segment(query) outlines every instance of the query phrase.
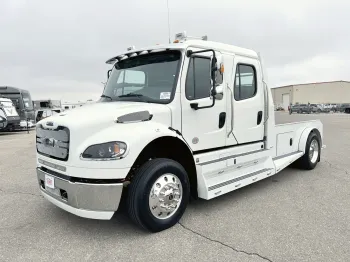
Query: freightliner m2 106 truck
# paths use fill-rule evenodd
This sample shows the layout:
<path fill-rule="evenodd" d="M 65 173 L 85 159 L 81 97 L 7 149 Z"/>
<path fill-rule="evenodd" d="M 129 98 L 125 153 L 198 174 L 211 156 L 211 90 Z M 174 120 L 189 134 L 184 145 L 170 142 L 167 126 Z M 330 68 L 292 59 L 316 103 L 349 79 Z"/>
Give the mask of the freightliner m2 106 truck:
<path fill-rule="evenodd" d="M 176 35 L 174 43 L 137 49 L 133 47 L 107 61 L 113 67 L 108 73 L 108 79 L 99 102 L 56 115 L 40 121 L 36 126 L 37 175 L 40 191 L 47 200 L 66 211 L 85 218 L 110 220 L 123 202 L 130 217 L 135 223 L 152 232 L 164 230 L 176 224 L 182 216 L 191 197 L 209 200 L 276 174 L 292 163 L 304 169 L 313 170 L 320 160 L 323 143 L 323 125 L 319 120 L 276 125 L 271 91 L 267 84 L 266 76 L 259 53 L 240 47 L 189 37 L 184 32 Z"/>

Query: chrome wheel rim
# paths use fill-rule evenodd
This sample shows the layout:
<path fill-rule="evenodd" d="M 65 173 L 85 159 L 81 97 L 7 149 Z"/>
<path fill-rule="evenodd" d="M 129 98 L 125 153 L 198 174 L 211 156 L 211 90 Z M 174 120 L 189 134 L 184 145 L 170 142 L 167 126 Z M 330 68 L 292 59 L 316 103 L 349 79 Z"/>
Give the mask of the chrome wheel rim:
<path fill-rule="evenodd" d="M 174 215 L 181 203 L 183 193 L 182 184 L 180 180 L 176 175 L 168 173 L 163 175 L 156 180 L 151 189 L 149 196 L 149 207 L 152 215 L 158 219 L 167 219 Z"/>
<path fill-rule="evenodd" d="M 312 163 L 315 163 L 317 161 L 319 153 L 319 147 L 318 143 L 316 139 L 313 139 L 310 145 L 309 152 L 309 158 Z"/>

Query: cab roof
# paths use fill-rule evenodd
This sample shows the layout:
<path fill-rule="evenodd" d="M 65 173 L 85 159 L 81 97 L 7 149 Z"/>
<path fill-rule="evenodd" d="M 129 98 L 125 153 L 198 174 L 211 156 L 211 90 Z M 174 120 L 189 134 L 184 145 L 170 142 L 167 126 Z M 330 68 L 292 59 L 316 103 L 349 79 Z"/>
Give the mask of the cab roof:
<path fill-rule="evenodd" d="M 169 44 L 160 45 L 156 45 L 142 48 L 129 50 L 116 56 L 111 58 L 106 61 L 107 64 L 112 64 L 118 61 L 123 60 L 129 57 L 137 56 L 137 55 L 160 51 L 164 50 L 185 50 L 189 47 L 201 48 L 206 49 L 213 49 L 217 51 L 225 52 L 248 57 L 259 59 L 258 53 L 252 50 L 236 46 L 213 41 L 195 40 L 187 40 L 182 42 Z"/>

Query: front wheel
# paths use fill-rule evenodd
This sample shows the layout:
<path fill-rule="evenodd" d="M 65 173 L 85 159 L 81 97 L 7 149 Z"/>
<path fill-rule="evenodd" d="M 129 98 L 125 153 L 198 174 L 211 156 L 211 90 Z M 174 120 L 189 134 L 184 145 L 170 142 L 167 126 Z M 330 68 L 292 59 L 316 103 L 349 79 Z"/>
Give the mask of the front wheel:
<path fill-rule="evenodd" d="M 130 185 L 127 198 L 128 212 L 130 217 L 135 223 L 152 232 L 158 232 L 170 228 L 178 222 L 184 213 L 188 203 L 190 194 L 190 185 L 187 173 L 183 167 L 178 162 L 168 159 L 160 158 L 146 162 L 136 173 Z"/>

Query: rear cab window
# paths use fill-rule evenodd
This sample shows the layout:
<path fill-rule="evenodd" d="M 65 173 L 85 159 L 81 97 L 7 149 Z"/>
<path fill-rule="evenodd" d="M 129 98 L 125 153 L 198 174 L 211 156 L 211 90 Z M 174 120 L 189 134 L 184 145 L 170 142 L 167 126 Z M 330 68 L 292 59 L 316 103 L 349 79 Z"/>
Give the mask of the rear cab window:
<path fill-rule="evenodd" d="M 257 92 L 257 84 L 256 71 L 253 65 L 243 64 L 237 64 L 236 71 L 234 87 L 234 97 L 236 101 L 239 101 L 251 98 L 255 96 Z"/>

